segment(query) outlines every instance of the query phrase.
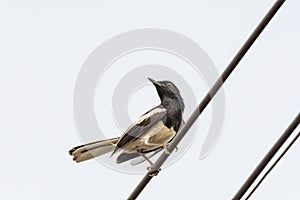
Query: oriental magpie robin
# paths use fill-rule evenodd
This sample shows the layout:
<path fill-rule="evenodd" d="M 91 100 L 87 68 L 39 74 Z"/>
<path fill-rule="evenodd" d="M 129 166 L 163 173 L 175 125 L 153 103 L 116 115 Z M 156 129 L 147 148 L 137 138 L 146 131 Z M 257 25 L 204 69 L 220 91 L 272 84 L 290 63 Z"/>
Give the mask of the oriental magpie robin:
<path fill-rule="evenodd" d="M 121 137 L 113 138 L 95 142 L 75 147 L 69 151 L 69 154 L 73 156 L 73 160 L 77 162 L 81 162 L 107 153 L 112 152 L 111 156 L 123 149 L 123 152 L 117 157 L 117 163 L 121 163 L 128 160 L 141 156 L 146 160 L 152 164 L 148 158 L 154 155 L 164 148 L 166 153 L 170 153 L 167 150 L 167 146 L 175 136 L 181 126 L 184 122 L 182 118 L 185 106 L 179 90 L 172 81 L 156 81 L 150 78 L 147 78 L 152 82 L 156 89 L 161 101 L 161 104 L 153 108 L 144 114 L 134 123 L 127 129 Z"/>

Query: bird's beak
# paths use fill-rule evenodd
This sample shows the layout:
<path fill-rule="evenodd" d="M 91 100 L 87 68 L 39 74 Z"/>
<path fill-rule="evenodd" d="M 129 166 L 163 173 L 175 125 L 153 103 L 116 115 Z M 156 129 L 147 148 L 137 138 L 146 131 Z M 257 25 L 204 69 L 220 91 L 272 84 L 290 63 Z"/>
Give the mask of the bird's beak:
<path fill-rule="evenodd" d="M 159 86 L 160 88 L 161 84 L 153 79 L 148 77 L 148 80 L 154 84 L 155 86 Z"/>

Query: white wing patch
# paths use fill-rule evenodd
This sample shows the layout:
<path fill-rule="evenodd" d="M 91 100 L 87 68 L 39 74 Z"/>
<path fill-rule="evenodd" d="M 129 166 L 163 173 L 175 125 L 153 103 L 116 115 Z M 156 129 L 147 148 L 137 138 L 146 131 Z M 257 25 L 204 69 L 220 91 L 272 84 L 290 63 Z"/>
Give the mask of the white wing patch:
<path fill-rule="evenodd" d="M 164 108 L 156 108 L 154 109 L 148 113 L 142 116 L 137 120 L 135 124 L 138 124 L 151 117 L 153 114 L 158 113 L 162 113 L 166 112 L 166 109 Z"/>

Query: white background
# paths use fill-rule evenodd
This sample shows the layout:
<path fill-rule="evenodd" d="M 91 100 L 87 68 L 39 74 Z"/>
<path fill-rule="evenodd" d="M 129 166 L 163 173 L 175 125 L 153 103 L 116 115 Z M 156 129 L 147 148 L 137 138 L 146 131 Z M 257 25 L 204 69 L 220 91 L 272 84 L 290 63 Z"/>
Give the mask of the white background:
<path fill-rule="evenodd" d="M 274 1 L 229 0 L 225 1 L 176 1 L 172 0 L 160 1 L 52 1 L 47 3 L 40 1 L 1 1 L 0 6 L 0 123 L 1 141 L 0 199 L 87 199 L 91 200 L 104 199 L 125 199 L 143 175 L 123 174 L 109 169 L 94 161 L 78 164 L 73 163 L 67 152 L 71 147 L 80 143 L 73 120 L 72 95 L 77 75 L 83 62 L 96 47 L 106 40 L 117 34 L 135 29 L 148 27 L 169 29 L 186 35 L 203 47 L 212 59 L 221 73 Z M 197 159 L 203 140 L 197 139 L 183 158 L 154 178 L 141 195 L 141 199 L 230 199 L 264 155 L 300 110 L 299 48 L 300 44 L 299 9 L 299 1 L 289 0 L 282 8 L 266 29 L 225 85 L 226 103 L 226 118 L 221 139 L 212 154 L 204 160 Z M 299 199 L 300 167 L 299 157 L 300 143 L 297 142 L 257 191 L 251 199 Z M 206 116 L 205 111 L 200 119 L 205 120 Z"/>

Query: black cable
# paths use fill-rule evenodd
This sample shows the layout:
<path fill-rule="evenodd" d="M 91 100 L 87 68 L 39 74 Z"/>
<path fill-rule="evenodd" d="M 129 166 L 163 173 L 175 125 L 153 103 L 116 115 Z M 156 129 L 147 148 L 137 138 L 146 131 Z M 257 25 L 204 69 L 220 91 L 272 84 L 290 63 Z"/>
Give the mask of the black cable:
<path fill-rule="evenodd" d="M 282 135 L 272 147 L 265 156 L 259 164 L 245 182 L 234 197 L 233 196 L 233 200 L 237 200 L 241 199 L 246 192 L 257 178 L 267 165 L 274 156 L 286 141 L 300 123 L 300 113 L 298 113 L 298 115 L 296 117 L 286 130 Z"/>
<path fill-rule="evenodd" d="M 259 181 L 251 191 L 245 199 L 246 200 L 248 200 L 255 191 L 260 185 L 266 177 L 273 169 L 287 152 L 296 141 L 299 137 L 300 135 L 300 131 L 296 136 L 280 155 L 268 170 Z"/>

